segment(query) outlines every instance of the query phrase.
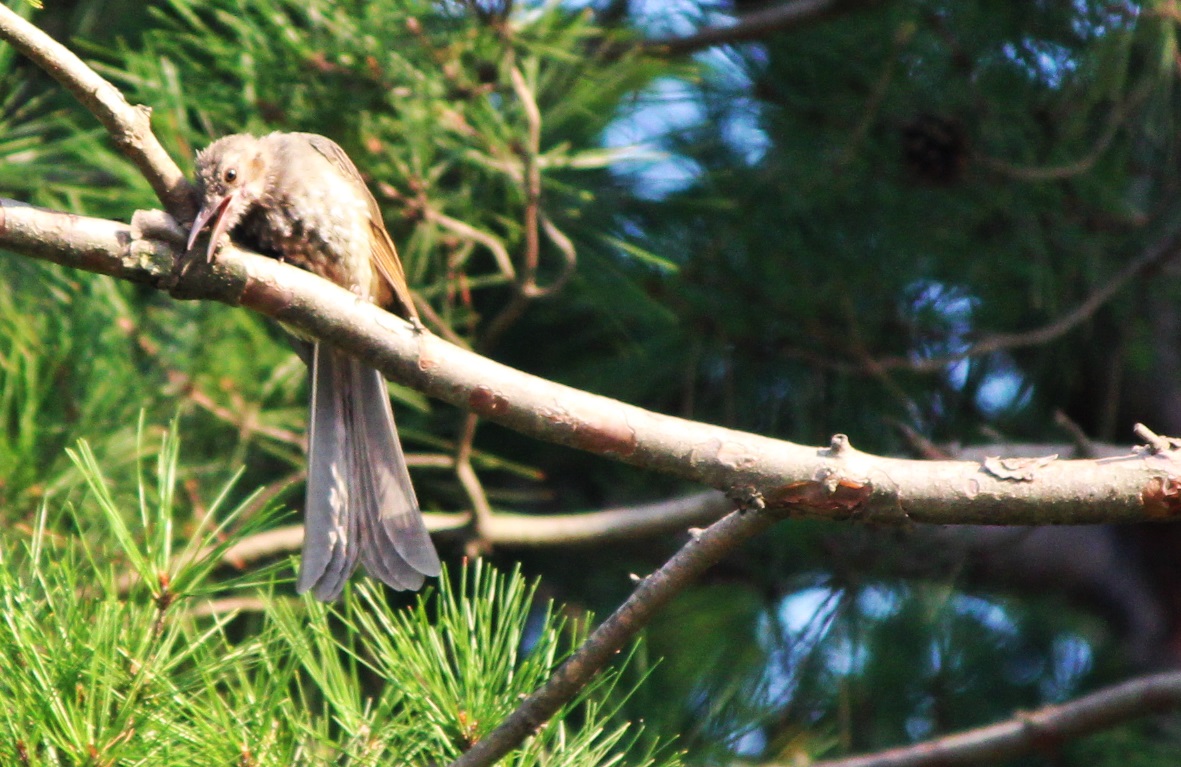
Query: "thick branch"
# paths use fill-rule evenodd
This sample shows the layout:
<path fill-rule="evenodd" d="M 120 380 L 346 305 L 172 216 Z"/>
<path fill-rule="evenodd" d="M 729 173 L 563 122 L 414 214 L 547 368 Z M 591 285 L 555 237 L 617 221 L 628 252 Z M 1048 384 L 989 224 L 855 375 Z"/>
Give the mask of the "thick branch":
<path fill-rule="evenodd" d="M 1021 714 L 1009 721 L 909 746 L 857 757 L 815 763 L 814 767 L 943 767 L 984 763 L 993 764 L 1114 726 L 1127 720 L 1178 707 L 1181 703 L 1181 672 L 1170 672 L 1139 678 L 1112 686 L 1069 702 Z"/>
<path fill-rule="evenodd" d="M 416 333 L 408 324 L 308 272 L 230 247 L 223 248 L 213 268 L 197 261 L 177 283 L 167 245 L 132 238 L 130 228 L 116 223 L 56 213 L 0 201 L 0 246 L 67 265 L 170 288 L 176 297 L 214 299 L 255 309 L 365 359 L 394 380 L 530 436 L 595 453 L 727 491 L 735 489 L 761 494 L 768 504 L 826 518 L 945 524 L 1066 524 L 1134 522 L 1171 519 L 1181 508 L 1181 463 L 1176 450 L 1131 452 L 1121 457 L 1096 460 L 1055 460 L 918 461 L 878 457 L 854 450 L 842 436 L 825 448 L 809 447 L 663 415 L 534 377 L 457 347 L 437 337 Z"/>
<path fill-rule="evenodd" d="M 541 727 L 582 689 L 590 679 L 645 626 L 654 614 L 709 567 L 742 542 L 766 530 L 777 518 L 763 509 L 743 512 L 733 512 L 705 530 L 691 540 L 659 570 L 642 580 L 629 598 L 604 622 L 591 635 L 540 689 L 533 693 L 493 731 L 479 740 L 450 767 L 487 767 L 503 757 Z"/>
<path fill-rule="evenodd" d="M 102 123 L 118 147 L 136 166 L 148 181 L 167 210 L 180 220 L 191 220 L 196 211 L 196 200 L 192 188 L 176 164 L 150 130 L 150 109 L 141 105 L 131 106 L 120 91 L 99 75 L 68 49 L 0 3 L 0 40 L 6 41 L 34 62 L 66 88 Z"/>

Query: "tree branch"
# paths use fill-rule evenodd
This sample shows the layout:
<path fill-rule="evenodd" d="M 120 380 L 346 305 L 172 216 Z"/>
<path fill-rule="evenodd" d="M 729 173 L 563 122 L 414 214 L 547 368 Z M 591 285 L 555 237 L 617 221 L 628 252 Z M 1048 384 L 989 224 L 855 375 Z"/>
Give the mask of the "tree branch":
<path fill-rule="evenodd" d="M 660 38 L 645 42 L 645 47 L 654 52 L 670 55 L 686 55 L 708 47 L 744 42 L 760 39 L 776 32 L 827 18 L 852 6 L 862 4 L 849 2 L 845 0 L 790 0 L 742 16 L 736 23 L 724 26 L 703 28 L 691 36 Z"/>
<path fill-rule="evenodd" d="M 228 247 L 222 250 L 217 264 L 189 263 L 189 275 L 178 269 L 177 247 L 145 237 L 146 215 L 133 218 L 133 227 L 0 201 L 0 245 L 63 264 L 153 285 L 182 298 L 211 298 L 235 305 L 239 303 L 282 320 L 375 363 L 384 373 L 484 417 L 537 436 L 728 489 L 740 487 L 752 497 L 764 496 L 775 506 L 828 517 L 872 516 L 900 520 L 932 514 L 932 521 L 974 521 L 974 512 L 995 523 L 1003 510 L 1020 512 L 1008 521 L 1043 522 L 1042 507 L 1053 521 L 1090 521 L 1088 515 L 1124 514 L 1133 519 L 1169 516 L 1176 505 L 1175 461 L 1171 451 L 1131 455 L 1107 465 L 1120 488 L 1105 495 L 1092 488 L 1104 487 L 1098 462 L 900 462 L 859 454 L 841 437 L 826 449 L 816 450 L 653 414 L 530 377 L 408 329 L 407 325 L 313 275 Z M 459 762 L 485 765 L 514 748 L 534 729 L 558 711 L 668 599 L 732 547 L 769 526 L 774 518 L 768 511 L 728 516 L 689 544 L 636 592 L 549 681 Z M 267 547 L 290 546 L 290 533 L 254 540 L 254 556 Z M 969 503 L 964 520 L 946 519 L 937 511 L 946 507 L 963 513 L 949 498 Z M 1046 494 L 1063 492 L 1058 503 L 1047 502 Z M 1070 463 L 1083 469 L 1069 473 L 1057 471 Z"/>
<path fill-rule="evenodd" d="M 1107 728 L 1128 720 L 1181 706 L 1181 672 L 1170 672 L 1135 679 L 1105 688 L 1067 703 L 1045 707 L 1032 712 L 1022 713 L 1008 721 L 933 740 L 863 756 L 814 763 L 814 767 L 946 767 L 986 762 L 992 764 Z"/>
<path fill-rule="evenodd" d="M 1075 161 L 1053 166 L 1026 166 L 1015 164 L 995 157 L 981 156 L 978 161 L 984 168 L 1021 181 L 1042 182 L 1066 179 L 1088 172 L 1106 152 L 1130 113 L 1145 100 L 1152 90 L 1152 85 L 1149 81 L 1134 90 L 1130 97 L 1116 103 L 1110 111 L 1104 128 L 1088 152 Z"/>
<path fill-rule="evenodd" d="M 488 538 L 494 545 L 527 547 L 557 545 L 599 544 L 611 541 L 666 535 L 715 521 L 734 506 L 721 492 L 708 491 L 650 504 L 575 514 L 552 515 L 496 514 L 487 523 Z"/>
<path fill-rule="evenodd" d="M 876 373 L 887 370 L 898 369 L 925 373 L 942 371 L 949 365 L 967 359 L 1004 350 L 1042 345 L 1062 336 L 1090 318 L 1133 279 L 1175 258 L 1181 250 L 1181 232 L 1175 232 L 1153 244 L 1104 284 L 1089 295 L 1074 308 L 1040 327 L 1014 333 L 998 333 L 986 336 L 957 353 L 919 359 L 897 356 L 870 359 L 858 364 L 842 366 Z"/>
<path fill-rule="evenodd" d="M 516 547 L 593 544 L 670 534 L 713 522 L 733 508 L 733 503 L 720 492 L 708 491 L 650 504 L 574 514 L 540 515 L 495 512 L 486 520 L 482 537 L 489 545 Z M 223 562 L 235 566 L 296 551 L 302 547 L 303 525 L 290 525 L 258 533 L 243 539 L 224 551 Z M 428 530 L 433 534 L 462 530 L 471 524 L 471 514 L 427 512 L 424 517 Z M 197 559 L 207 554 L 199 551 Z"/>
<path fill-rule="evenodd" d="M 121 92 L 98 74 L 64 46 L 0 3 L 0 39 L 9 43 L 35 63 L 67 89 L 102 123 L 118 147 L 135 165 L 148 181 L 165 208 L 175 217 L 183 221 L 191 221 L 197 210 L 196 194 L 179 168 L 151 131 L 150 124 L 150 108 L 141 105 L 131 106 Z"/>
<path fill-rule="evenodd" d="M 168 289 L 176 297 L 213 299 L 259 311 L 366 360 L 392 379 L 529 436 L 583 450 L 727 491 L 742 487 L 762 495 L 770 506 L 791 507 L 797 514 L 827 518 L 943 524 L 1068 524 L 1133 522 L 1170 519 L 1181 510 L 1181 460 L 1174 449 L 1155 454 L 1139 450 L 1118 458 L 1092 460 L 1031 459 L 930 462 L 879 457 L 854 450 L 842 436 L 825 448 L 809 447 L 659 414 L 531 376 L 412 329 L 410 325 L 317 276 L 274 260 L 224 246 L 215 264 L 192 261 L 183 277 L 173 272 L 174 254 L 167 243 L 145 239 L 119 223 L 47 211 L 0 199 L 0 246 L 28 255 Z"/>
<path fill-rule="evenodd" d="M 0 246 L 29 256 L 155 286 L 179 298 L 211 299 L 251 308 L 365 359 L 390 377 L 482 417 L 536 437 L 734 492 L 752 501 L 752 510 L 732 513 L 698 533 L 659 570 L 642 581 L 624 604 L 594 631 L 546 683 L 454 763 L 456 767 L 484 767 L 504 756 L 561 710 L 661 608 L 712 564 L 789 513 L 841 519 L 860 518 L 902 522 L 1025 524 L 1136 521 L 1171 518 L 1181 510 L 1181 461 L 1171 441 L 1114 459 L 1063 462 L 1055 459 L 921 462 L 882 458 L 855 451 L 841 434 L 819 450 L 657 414 L 523 374 L 428 335 L 329 282 L 285 264 L 225 246 L 212 266 L 200 260 L 182 264 L 176 238 L 152 239 L 138 226 L 63 214 L 0 199 Z M 66 49 L 1 5 L 0 35 L 70 90 L 104 125 L 118 146 L 145 176 L 166 208 L 179 220 L 190 220 L 196 206 L 192 188 L 150 130 L 149 109 L 129 105 L 121 93 Z M 1176 706 L 1181 696 L 1181 675 L 1162 675 L 1128 683 L 1000 725 L 883 755 L 835 763 L 842 766 L 925 764 L 889 755 L 943 748 L 941 763 L 972 752 L 993 758 L 1026 751 L 1047 737 L 1065 738 L 1160 708 Z M 725 30 L 706 30 L 689 38 L 654 43 L 668 53 L 684 53 L 705 46 L 750 39 L 853 5 L 847 0 L 796 0 L 752 15 Z M 539 210 L 533 210 L 530 268 L 535 271 Z M 278 535 L 253 541 L 257 551 L 287 543 Z M 248 603 L 219 603 L 213 609 L 249 607 Z M 674 516 L 666 509 L 656 515 L 663 526 Z M 618 518 L 608 517 L 611 526 L 625 528 Z M 491 515 L 480 531 L 493 530 Z"/>
<path fill-rule="evenodd" d="M 483 737 L 452 763 L 451 767 L 487 767 L 506 755 L 541 727 L 575 696 L 598 671 L 635 636 L 654 614 L 709 567 L 742 542 L 764 531 L 776 521 L 776 516 L 767 510 L 752 510 L 731 513 L 694 537 L 655 573 L 641 580 L 635 591 L 562 665 L 546 683 L 522 702 L 495 730 Z"/>

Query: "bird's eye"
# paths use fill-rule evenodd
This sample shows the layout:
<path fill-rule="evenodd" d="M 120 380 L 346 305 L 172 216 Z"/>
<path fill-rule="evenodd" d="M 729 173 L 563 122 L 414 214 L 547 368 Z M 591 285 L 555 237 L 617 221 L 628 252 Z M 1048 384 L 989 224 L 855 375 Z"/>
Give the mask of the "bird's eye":
<path fill-rule="evenodd" d="M 228 168 L 224 173 L 223 177 L 225 182 L 230 183 L 234 182 L 238 176 L 236 169 L 232 168 Z"/>

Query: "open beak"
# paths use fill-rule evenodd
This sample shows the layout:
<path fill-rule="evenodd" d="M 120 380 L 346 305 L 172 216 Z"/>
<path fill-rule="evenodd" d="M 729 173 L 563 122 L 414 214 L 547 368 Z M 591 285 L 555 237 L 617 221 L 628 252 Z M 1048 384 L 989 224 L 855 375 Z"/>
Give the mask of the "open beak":
<path fill-rule="evenodd" d="M 192 225 L 186 247 L 186 252 L 191 250 L 200 232 L 213 220 L 214 226 L 209 238 L 207 252 L 207 261 L 212 262 L 214 253 L 221 238 L 225 233 L 227 220 L 224 214 L 227 208 L 234 198 L 236 193 L 232 192 L 220 199 L 211 201 L 201 209 Z"/>

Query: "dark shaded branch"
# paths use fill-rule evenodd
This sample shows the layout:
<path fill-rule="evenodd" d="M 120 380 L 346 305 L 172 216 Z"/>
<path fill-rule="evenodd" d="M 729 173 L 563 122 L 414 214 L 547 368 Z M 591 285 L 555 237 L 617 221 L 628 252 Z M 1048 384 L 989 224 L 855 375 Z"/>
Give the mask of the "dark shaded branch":
<path fill-rule="evenodd" d="M 944 767 L 984 763 L 993 764 L 1045 748 L 1048 744 L 1059 743 L 1115 726 L 1127 720 L 1181 707 L 1181 672 L 1169 672 L 1140 678 L 1114 685 L 1069 702 L 1021 714 L 1005 722 L 907 746 L 853 758 L 815 762 L 814 767 Z"/>
<path fill-rule="evenodd" d="M 1075 161 L 1054 166 L 1045 166 L 1039 167 L 1018 165 L 994 157 L 979 157 L 978 162 L 986 169 L 1018 180 L 1032 182 L 1043 182 L 1067 179 L 1090 171 L 1111 145 L 1131 111 L 1145 100 L 1152 90 L 1151 83 L 1140 87 L 1128 98 L 1112 107 L 1104 128 L 1088 152 Z"/>
<path fill-rule="evenodd" d="M 643 579 L 629 598 L 572 654 L 543 686 L 533 693 L 494 730 L 483 737 L 453 763 L 450 767 L 487 767 L 506 755 L 543 726 L 566 704 L 646 625 L 653 615 L 708 568 L 741 543 L 769 528 L 776 520 L 776 516 L 765 509 L 731 513 L 694 537 L 656 572 Z"/>
<path fill-rule="evenodd" d="M 1088 296 L 1073 309 L 1038 328 L 1015 333 L 998 333 L 981 338 L 959 353 L 919 359 L 903 357 L 883 357 L 862 364 L 861 368 L 871 371 L 902 369 L 918 372 L 940 372 L 949 365 L 966 359 L 1004 350 L 1042 345 L 1059 338 L 1089 319 L 1132 280 L 1176 257 L 1181 249 L 1181 233 L 1173 233 L 1148 248 L 1107 282 Z"/>
<path fill-rule="evenodd" d="M 242 305 L 279 320 L 366 360 L 393 380 L 532 437 L 583 450 L 727 491 L 741 487 L 762 495 L 770 506 L 792 507 L 797 513 L 827 518 L 943 524 L 1075 524 L 1168 520 L 1181 511 L 1181 460 L 1174 449 L 1159 453 L 1135 451 L 1120 457 L 1095 460 L 1055 460 L 915 461 L 874 456 L 853 449 L 842 436 L 823 448 L 809 447 L 659 414 L 528 375 L 412 329 L 410 325 L 315 275 L 276 261 L 226 246 L 213 265 L 193 261 L 183 279 L 173 273 L 174 254 L 167 243 L 134 238 L 131 228 L 114 222 L 56 213 L 0 200 L 0 247 L 74 267 L 157 285 L 179 298 L 202 298 Z"/>
<path fill-rule="evenodd" d="M 984 336 L 957 353 L 921 358 L 902 356 L 871 357 L 858 349 L 846 350 L 845 354 L 856 360 L 834 358 L 831 352 L 822 353 L 802 348 L 784 349 L 784 355 L 805 361 L 817 367 L 840 372 L 866 374 L 880 377 L 888 371 L 901 370 L 922 373 L 941 373 L 950 365 L 968 359 L 1006 350 L 1043 345 L 1059 338 L 1088 320 L 1134 279 L 1164 265 L 1181 254 L 1181 232 L 1175 232 L 1153 244 L 1074 308 L 1038 328 L 1012 333 L 997 333 Z"/>
<path fill-rule="evenodd" d="M 197 209 L 196 198 L 191 186 L 176 164 L 150 130 L 150 108 L 140 105 L 130 105 L 121 92 L 98 74 L 64 46 L 0 3 L 0 39 L 9 43 L 35 63 L 67 89 L 102 123 L 121 152 L 131 160 L 147 180 L 166 209 L 181 221 L 191 220 Z"/>
<path fill-rule="evenodd" d="M 745 14 L 733 25 L 703 28 L 691 36 L 660 38 L 645 42 L 645 47 L 654 52 L 672 55 L 686 55 L 708 47 L 745 42 L 760 39 L 779 31 L 828 18 L 850 7 L 867 4 L 863 2 L 850 2 L 846 0 L 792 0 Z"/>

